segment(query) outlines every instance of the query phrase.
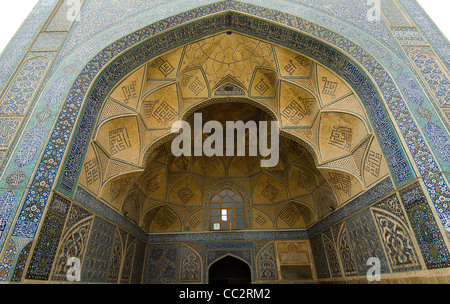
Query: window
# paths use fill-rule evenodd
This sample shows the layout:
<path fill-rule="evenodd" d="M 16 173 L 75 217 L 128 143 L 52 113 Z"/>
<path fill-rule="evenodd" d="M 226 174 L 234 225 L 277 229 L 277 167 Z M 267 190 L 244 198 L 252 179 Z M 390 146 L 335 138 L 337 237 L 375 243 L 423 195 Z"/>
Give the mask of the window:
<path fill-rule="evenodd" d="M 245 218 L 244 201 L 241 195 L 237 193 L 233 190 L 229 188 L 225 188 L 211 198 L 210 206 L 211 230 L 236 230 L 245 229 Z"/>

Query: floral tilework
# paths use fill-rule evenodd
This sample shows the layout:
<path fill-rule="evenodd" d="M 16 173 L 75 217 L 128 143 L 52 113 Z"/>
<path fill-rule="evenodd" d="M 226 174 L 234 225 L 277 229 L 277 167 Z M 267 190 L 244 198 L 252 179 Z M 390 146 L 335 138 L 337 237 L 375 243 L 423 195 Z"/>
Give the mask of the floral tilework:
<path fill-rule="evenodd" d="M 410 53 L 410 57 L 415 64 L 419 70 L 441 106 L 450 106 L 450 83 L 449 76 L 445 73 L 440 65 L 432 55 L 423 51 L 418 50 Z"/>
<path fill-rule="evenodd" d="M 345 223 L 335 226 L 331 228 L 337 228 L 341 230 L 336 232 L 335 236 L 336 244 L 340 258 L 342 262 L 343 269 L 346 276 L 351 276 L 358 275 L 356 264 L 353 251 L 345 224 Z"/>
<path fill-rule="evenodd" d="M 0 57 L 0 90 L 4 89 L 4 87 L 22 58 L 28 49 L 29 45 L 33 42 L 35 36 L 40 30 L 54 7 L 53 5 L 48 5 L 52 2 L 56 2 L 53 0 L 48 1 L 39 1 L 10 42 L 6 47 Z"/>
<path fill-rule="evenodd" d="M 11 282 L 20 282 L 24 272 L 26 265 L 27 259 L 31 250 L 32 245 L 34 241 L 30 241 L 20 252 L 11 278 Z"/>
<path fill-rule="evenodd" d="M 397 81 L 399 85 L 402 89 L 408 99 L 409 100 L 416 104 L 420 106 L 425 102 L 420 88 L 417 86 L 412 78 L 403 73 L 398 76 Z"/>
<path fill-rule="evenodd" d="M 5 231 L 8 221 L 12 213 L 13 206 L 15 205 L 17 201 L 17 197 L 14 191 L 9 190 L 1 196 L 0 197 L 0 237 L 2 236 Z"/>
<path fill-rule="evenodd" d="M 400 191 L 400 195 L 408 215 L 411 224 L 414 231 L 427 267 L 429 269 L 433 269 L 446 267 L 450 267 L 450 257 L 449 252 L 432 212 L 424 195 L 419 184 L 416 183 Z"/>
<path fill-rule="evenodd" d="M 180 282 L 183 283 L 200 283 L 202 279 L 202 260 L 198 253 L 190 247 L 183 245 L 181 255 L 182 253 L 180 267 L 181 267 Z"/>
<path fill-rule="evenodd" d="M 356 212 L 365 208 L 376 201 L 394 191 L 395 189 L 392 182 L 390 178 L 387 178 L 377 184 L 363 194 L 357 197 L 334 212 L 325 218 L 318 222 L 308 229 L 308 235 L 315 235 L 320 232 L 350 216 Z"/>
<path fill-rule="evenodd" d="M 335 243 L 329 229 L 322 234 L 323 243 L 325 248 L 325 250 L 327 257 L 328 263 L 332 278 L 338 277 L 342 277 L 341 270 L 341 265 L 338 256 Z"/>
<path fill-rule="evenodd" d="M 127 241 L 127 245 L 125 251 L 124 261 L 123 262 L 121 275 L 120 279 L 120 283 L 123 284 L 128 284 L 130 281 L 132 268 L 132 264 L 135 253 L 136 245 L 136 238 L 130 235 L 129 234 Z"/>
<path fill-rule="evenodd" d="M 15 133 L 16 132 L 21 121 L 21 118 L 15 117 L 0 117 L 0 149 L 7 149 L 12 140 Z"/>
<path fill-rule="evenodd" d="M 126 237 L 126 233 L 122 230 L 116 227 L 115 231 L 114 240 L 110 257 L 109 261 L 108 270 L 106 274 L 106 283 L 119 283 L 119 276 L 122 265 L 122 261 L 125 255 Z"/>
<path fill-rule="evenodd" d="M 131 222 L 123 217 L 120 213 L 108 206 L 88 192 L 79 186 L 75 195 L 74 200 L 88 209 L 97 214 L 101 215 L 106 219 L 125 230 L 137 236 L 142 239 L 147 239 L 147 234 L 142 229 L 135 225 Z"/>
<path fill-rule="evenodd" d="M 439 30 L 434 23 L 424 11 L 417 1 L 401 0 L 397 0 L 404 8 L 409 14 L 412 18 L 416 25 L 427 38 L 429 43 L 439 52 L 443 61 L 448 65 L 450 65 L 450 59 L 448 55 L 448 41 L 444 35 Z"/>
<path fill-rule="evenodd" d="M 10 270 L 14 263 L 16 254 L 17 252 L 17 247 L 13 240 L 9 239 L 7 246 L 0 263 L 0 281 L 6 281 L 9 274 Z"/>
<path fill-rule="evenodd" d="M 73 204 L 72 205 L 70 212 L 66 220 L 65 227 L 60 240 L 59 249 L 55 257 L 55 264 L 53 268 L 53 273 L 51 279 L 53 281 L 67 281 L 66 274 L 68 269 L 67 262 L 71 257 L 76 257 L 82 260 L 86 249 L 87 240 L 89 236 L 91 225 L 92 225 L 93 217 L 89 212 Z"/>
<path fill-rule="evenodd" d="M 426 126 L 425 131 L 428 135 L 430 139 L 430 143 L 434 146 L 437 151 L 437 153 L 441 158 L 443 160 L 450 163 L 450 141 L 447 133 L 440 127 L 432 122 L 428 122 Z"/>
<path fill-rule="evenodd" d="M 143 283 L 147 284 L 152 283 L 162 283 L 166 284 L 171 283 L 178 283 L 180 279 L 179 277 L 180 273 L 180 263 L 179 258 L 181 255 L 181 244 L 152 244 L 147 246 L 146 263 L 144 272 Z"/>
<path fill-rule="evenodd" d="M 372 206 L 372 211 L 386 254 L 392 270 L 395 272 L 400 271 L 420 270 L 421 268 L 413 241 L 413 237 L 404 213 L 397 196 L 395 194 Z"/>
<path fill-rule="evenodd" d="M 36 246 L 33 252 L 32 256 L 26 277 L 27 279 L 48 280 L 49 278 L 52 265 L 61 236 L 64 225 L 70 205 L 70 202 L 60 197 L 55 195 L 49 207 L 49 211 L 37 240 Z"/>
<path fill-rule="evenodd" d="M 48 58 L 40 56 L 28 60 L 24 63 L 15 77 L 12 83 L 5 93 L 0 101 L 0 115 L 23 115 L 32 99 L 41 81 L 50 62 Z"/>
<path fill-rule="evenodd" d="M 266 281 L 269 280 L 278 280 L 279 278 L 277 267 L 277 263 L 274 243 L 270 243 L 270 244 L 263 248 L 258 255 L 256 263 L 257 272 L 258 276 L 258 280 Z"/>

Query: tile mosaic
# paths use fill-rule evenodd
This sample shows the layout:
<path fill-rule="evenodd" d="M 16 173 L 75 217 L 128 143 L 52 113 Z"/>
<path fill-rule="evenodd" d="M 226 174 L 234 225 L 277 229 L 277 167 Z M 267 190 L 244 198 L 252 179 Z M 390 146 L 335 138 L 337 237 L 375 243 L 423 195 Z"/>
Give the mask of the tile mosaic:
<path fill-rule="evenodd" d="M 400 195 L 407 213 L 412 227 L 414 231 L 427 267 L 429 269 L 433 269 L 446 267 L 450 267 L 450 257 L 449 252 L 435 219 L 434 216 L 419 184 L 414 184 L 400 191 Z"/>
<path fill-rule="evenodd" d="M 49 58 L 43 57 L 36 57 L 25 61 L 18 72 L 10 85 L 3 95 L 0 101 L 0 115 L 23 115 L 31 102 L 45 73 L 50 62 Z"/>
<path fill-rule="evenodd" d="M 25 54 L 30 45 L 55 6 L 58 0 L 45 0 L 39 2 L 35 7 L 6 47 L 0 58 L 0 91 L 3 90 L 9 79 L 13 74 L 15 69 L 20 63 L 20 61 Z"/>

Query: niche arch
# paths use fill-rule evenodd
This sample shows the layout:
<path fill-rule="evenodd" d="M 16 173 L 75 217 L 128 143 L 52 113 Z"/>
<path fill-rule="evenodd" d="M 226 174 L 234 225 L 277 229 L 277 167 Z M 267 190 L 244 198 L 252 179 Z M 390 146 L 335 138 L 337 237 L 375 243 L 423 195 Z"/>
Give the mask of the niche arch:
<path fill-rule="evenodd" d="M 254 277 L 252 267 L 248 262 L 241 258 L 231 253 L 228 253 L 216 259 L 208 266 L 207 271 L 208 275 L 207 279 L 209 284 L 248 284 L 252 282 Z M 210 273 L 217 271 L 224 272 L 228 270 L 228 275 L 225 273 Z M 229 273 L 233 271 L 235 275 L 231 274 Z M 230 271 L 230 270 L 231 267 L 235 268 Z M 222 269 L 227 267 L 228 269 Z M 219 267 L 223 265 L 224 267 Z"/>
<path fill-rule="evenodd" d="M 204 230 L 207 231 L 211 230 L 211 214 L 210 216 L 211 202 L 212 198 L 218 193 L 225 189 L 232 189 L 243 198 L 244 207 L 245 213 L 245 229 L 252 229 L 252 218 L 251 213 L 250 198 L 246 190 L 242 187 L 236 183 L 230 180 L 226 180 L 218 183 L 209 189 L 204 196 L 204 200 L 203 204 L 204 208 Z"/>

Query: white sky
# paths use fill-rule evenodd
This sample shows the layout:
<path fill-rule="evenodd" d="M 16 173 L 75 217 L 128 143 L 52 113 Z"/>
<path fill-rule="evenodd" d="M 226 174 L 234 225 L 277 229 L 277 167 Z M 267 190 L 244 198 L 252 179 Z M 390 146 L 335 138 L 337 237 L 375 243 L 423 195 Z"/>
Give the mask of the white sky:
<path fill-rule="evenodd" d="M 0 0 L 2 2 L 0 5 L 0 52 L 4 51 L 3 50 L 14 35 L 33 8 L 37 4 L 38 0 Z M 450 11 L 450 0 L 417 0 L 448 39 L 450 36 L 450 18 L 448 15 Z M 111 0 L 103 0 L 106 2 Z M 359 0 L 365 2 L 367 0 Z"/>

